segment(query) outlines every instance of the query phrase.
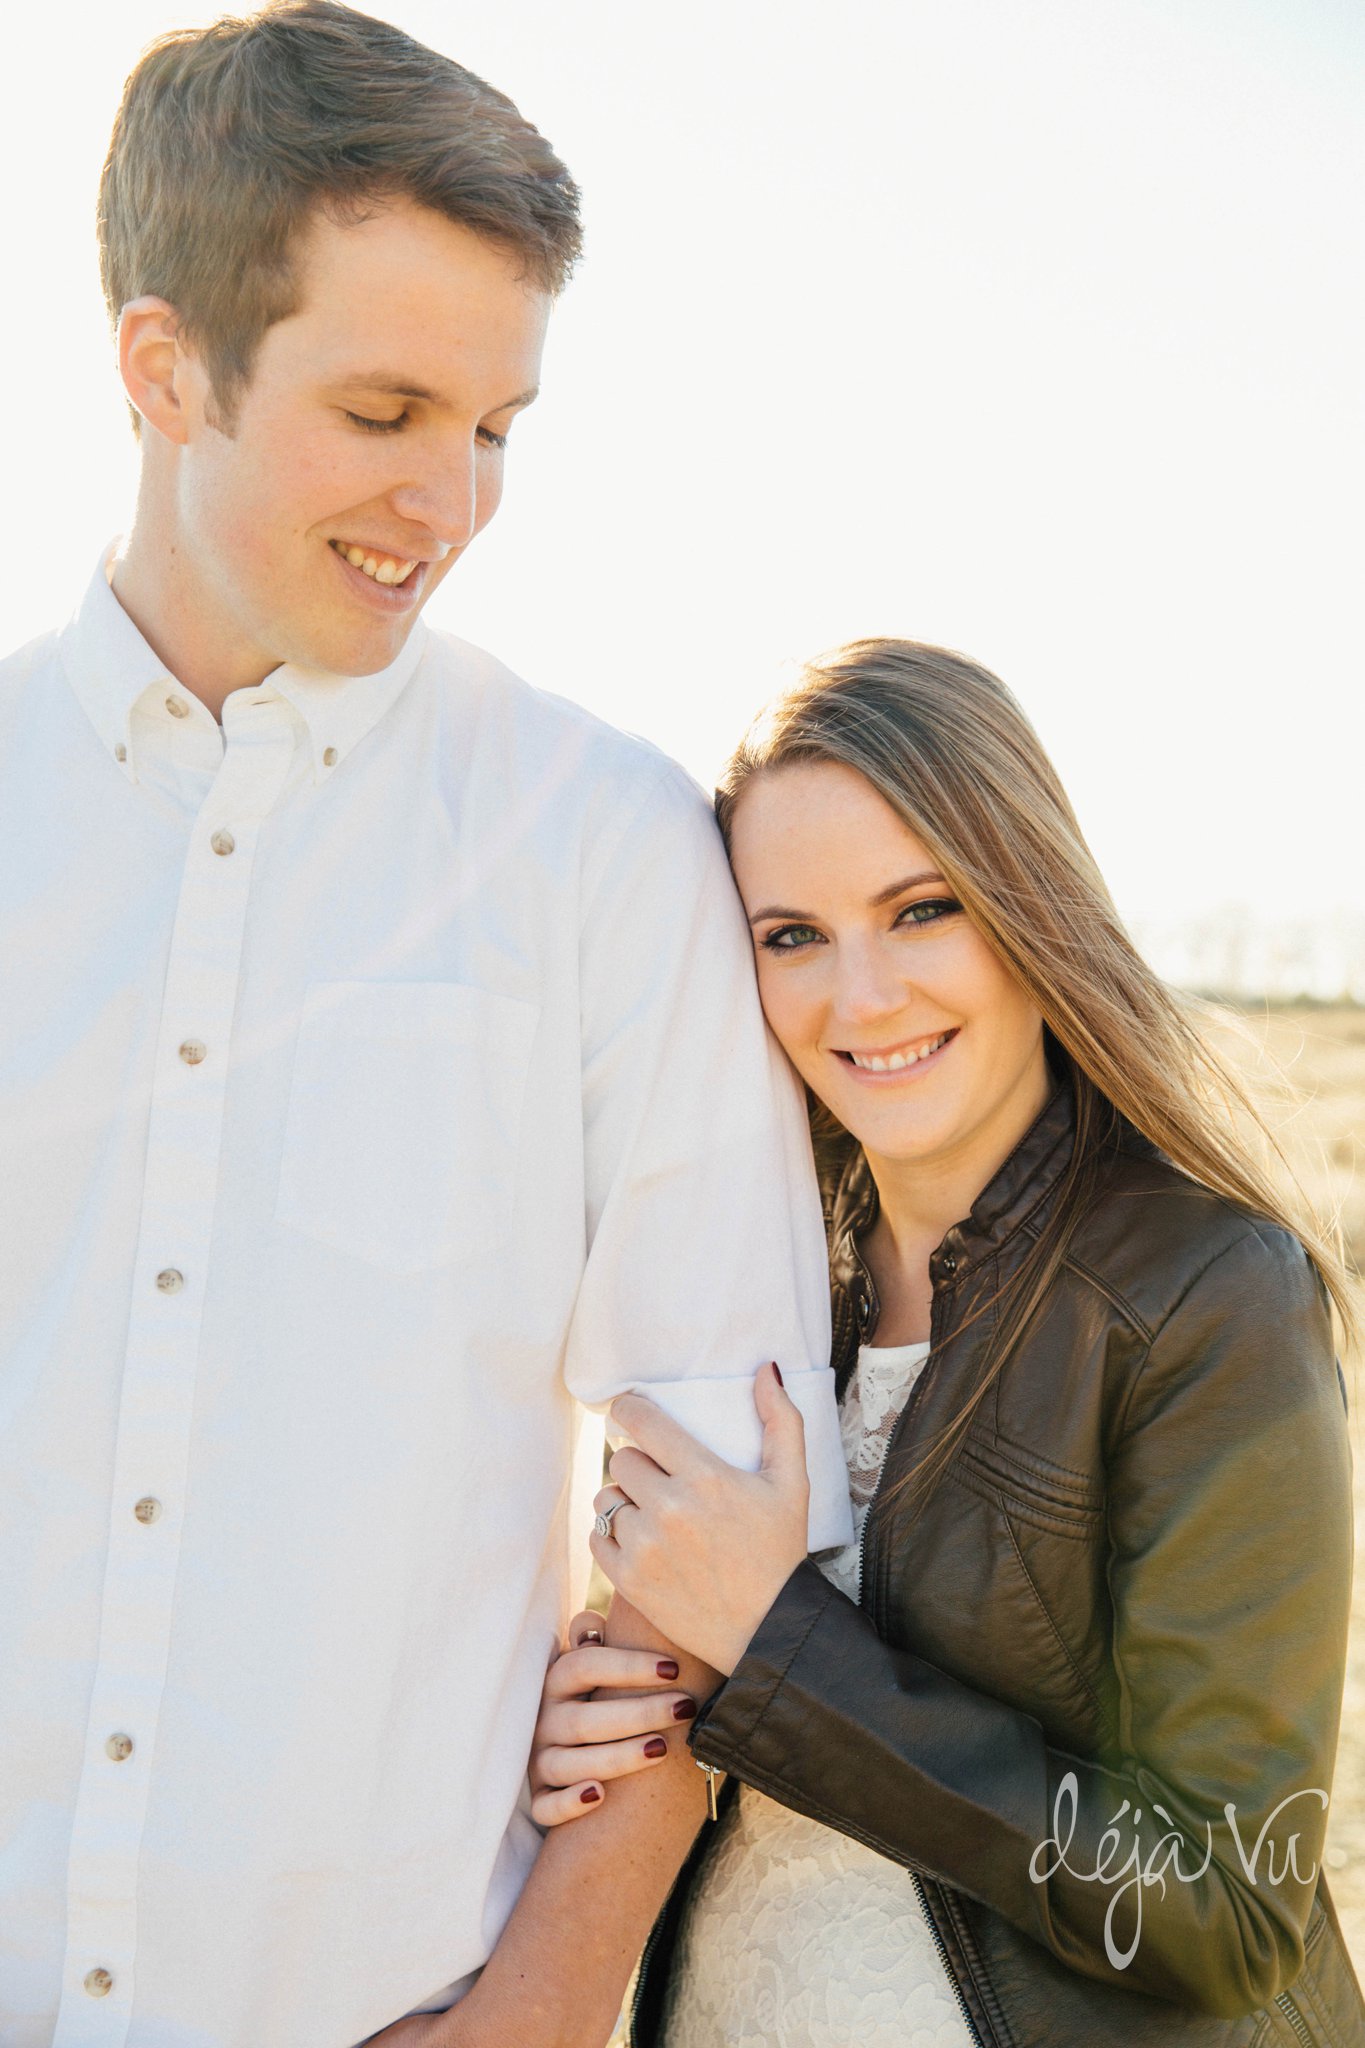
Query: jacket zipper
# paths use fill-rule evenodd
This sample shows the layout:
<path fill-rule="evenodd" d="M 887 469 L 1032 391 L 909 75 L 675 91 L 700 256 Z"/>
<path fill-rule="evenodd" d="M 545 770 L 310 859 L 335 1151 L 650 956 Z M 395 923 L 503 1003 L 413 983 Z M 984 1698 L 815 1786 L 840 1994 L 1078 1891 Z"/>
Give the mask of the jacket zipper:
<path fill-rule="evenodd" d="M 1304 2044 L 1304 2048 L 1314 2048 L 1314 2038 L 1306 2022 L 1288 1993 L 1282 1992 L 1275 1999 L 1276 2006 L 1283 2012 L 1298 2040 Z"/>
<path fill-rule="evenodd" d="M 865 1546 L 891 1453 L 904 1431 L 923 1389 L 932 1356 L 935 1325 L 940 1322 L 939 1302 L 935 1300 L 931 1314 L 930 1352 L 925 1360 L 911 1394 L 888 1439 L 859 1537 L 857 1568 L 858 1602 L 863 1607 Z M 950 1960 L 946 1945 L 932 1916 L 921 1875 L 911 1867 L 908 1872 L 919 1909 L 934 1946 L 947 1983 L 954 1997 L 973 2048 L 985 2048 Z"/>
<path fill-rule="evenodd" d="M 922 1879 L 918 1873 L 912 1869 L 909 1874 L 925 1925 L 932 1939 L 947 1981 L 954 1995 L 973 2048 L 985 2048 L 950 1962 L 946 1946 L 931 1915 Z"/>

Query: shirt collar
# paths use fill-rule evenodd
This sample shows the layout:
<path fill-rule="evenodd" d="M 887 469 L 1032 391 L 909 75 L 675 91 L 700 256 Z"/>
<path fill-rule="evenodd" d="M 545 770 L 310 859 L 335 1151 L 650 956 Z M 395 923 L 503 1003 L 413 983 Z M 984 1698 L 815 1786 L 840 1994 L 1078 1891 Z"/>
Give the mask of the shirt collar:
<path fill-rule="evenodd" d="M 137 780 L 137 748 L 149 729 L 148 720 L 133 713 L 152 709 L 161 717 L 217 728 L 210 713 L 165 667 L 119 603 L 109 584 L 116 542 L 105 549 L 78 608 L 60 638 L 64 666 L 75 693 L 100 738 L 130 780 Z M 274 692 L 292 708 L 306 731 L 314 781 L 326 780 L 385 714 L 411 678 L 425 650 L 427 628 L 417 620 L 396 660 L 383 670 L 365 676 L 341 676 L 284 663 L 264 679 L 263 689 Z"/>

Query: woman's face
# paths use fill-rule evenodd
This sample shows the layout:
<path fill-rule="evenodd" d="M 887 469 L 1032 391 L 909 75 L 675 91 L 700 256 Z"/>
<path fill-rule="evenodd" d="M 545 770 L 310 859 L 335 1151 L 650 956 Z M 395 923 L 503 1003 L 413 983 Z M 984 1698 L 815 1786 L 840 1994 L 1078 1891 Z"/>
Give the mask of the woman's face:
<path fill-rule="evenodd" d="M 1040 1014 L 957 903 L 923 844 L 861 773 L 833 763 L 796 763 L 755 775 L 738 802 L 732 824 L 732 862 L 754 938 L 762 1003 L 770 1025 L 796 1070 L 875 1161 L 979 1167 L 983 1184 L 1040 1110 L 1048 1089 Z"/>

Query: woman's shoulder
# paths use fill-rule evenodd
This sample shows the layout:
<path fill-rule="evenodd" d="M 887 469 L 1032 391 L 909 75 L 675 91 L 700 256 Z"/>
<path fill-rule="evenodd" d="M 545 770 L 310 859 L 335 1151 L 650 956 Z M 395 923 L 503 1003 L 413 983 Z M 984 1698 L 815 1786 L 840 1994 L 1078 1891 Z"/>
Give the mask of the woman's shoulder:
<path fill-rule="evenodd" d="M 1286 1226 L 1250 1212 L 1181 1171 L 1145 1138 L 1128 1128 L 1100 1161 L 1094 1196 L 1068 1242 L 1067 1263 L 1077 1275 L 1092 1282 L 1146 1334 L 1153 1337 L 1183 1306 L 1251 1307 L 1275 1318 L 1306 1316 L 1316 1322 L 1324 1313 L 1324 1288 L 1299 1238 Z"/>

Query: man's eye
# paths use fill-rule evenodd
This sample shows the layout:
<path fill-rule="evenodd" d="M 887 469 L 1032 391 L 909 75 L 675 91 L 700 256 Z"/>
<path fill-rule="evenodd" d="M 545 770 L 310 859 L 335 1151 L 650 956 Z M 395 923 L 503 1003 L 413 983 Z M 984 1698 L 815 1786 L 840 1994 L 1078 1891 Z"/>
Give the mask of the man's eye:
<path fill-rule="evenodd" d="M 478 437 L 486 445 L 496 449 L 502 449 L 506 447 L 508 439 L 507 434 L 499 434 L 488 428 L 481 427 L 477 430 Z"/>
<path fill-rule="evenodd" d="M 896 922 L 901 925 L 908 924 L 918 926 L 932 924 L 961 911 L 962 905 L 954 899 L 922 899 L 906 907 L 899 915 Z"/>
<path fill-rule="evenodd" d="M 812 926 L 793 924 L 776 928 L 759 943 L 769 952 L 794 951 L 819 940 L 820 935 Z"/>
<path fill-rule="evenodd" d="M 392 419 L 376 419 L 346 410 L 346 418 L 365 431 L 376 433 L 389 433 L 397 431 L 407 423 L 408 415 L 405 411 Z"/>

